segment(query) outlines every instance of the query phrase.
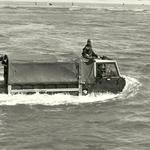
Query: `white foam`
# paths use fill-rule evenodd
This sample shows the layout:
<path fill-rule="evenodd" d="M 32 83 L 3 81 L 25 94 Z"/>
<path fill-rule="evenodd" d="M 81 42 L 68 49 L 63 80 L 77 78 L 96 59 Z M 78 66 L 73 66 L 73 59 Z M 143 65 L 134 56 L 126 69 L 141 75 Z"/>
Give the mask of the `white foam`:
<path fill-rule="evenodd" d="M 0 73 L 0 81 L 3 81 L 4 79 L 4 78 Z"/>
<path fill-rule="evenodd" d="M 0 94 L 0 105 L 16 105 L 20 104 L 31 105 L 46 105 L 50 106 L 61 105 L 66 105 L 71 104 L 76 105 L 86 103 L 92 103 L 97 102 L 101 103 L 103 102 L 115 100 L 117 98 L 125 99 L 135 95 L 137 92 L 140 84 L 136 79 L 129 77 L 125 76 L 126 80 L 126 85 L 122 93 L 118 94 L 108 93 L 103 93 L 95 94 L 95 93 L 85 96 L 76 96 L 61 94 L 47 95 L 49 94 L 41 94 L 37 93 L 32 95 L 25 95 L 21 94 L 13 95 Z"/>
<path fill-rule="evenodd" d="M 127 99 L 134 96 L 138 93 L 139 89 L 139 88 L 141 85 L 141 83 L 136 79 L 128 76 L 124 76 L 125 80 L 126 80 L 126 84 L 123 90 L 123 91 L 119 96 L 119 98 L 126 98 Z"/>
<path fill-rule="evenodd" d="M 35 105 L 39 105 L 37 104 L 44 105 L 48 105 L 52 106 L 57 105 L 64 105 L 73 104 L 75 105 L 83 103 L 103 102 L 104 102 L 108 100 L 113 98 L 117 96 L 114 94 L 108 93 L 104 94 L 100 94 L 96 95 L 92 94 L 87 96 L 75 96 L 62 94 L 58 94 L 52 95 L 43 94 L 35 93 L 37 94 L 29 95 L 18 94 L 16 95 L 11 95 L 1 94 L 0 97 L 0 105 L 15 105 L 20 104 Z"/>

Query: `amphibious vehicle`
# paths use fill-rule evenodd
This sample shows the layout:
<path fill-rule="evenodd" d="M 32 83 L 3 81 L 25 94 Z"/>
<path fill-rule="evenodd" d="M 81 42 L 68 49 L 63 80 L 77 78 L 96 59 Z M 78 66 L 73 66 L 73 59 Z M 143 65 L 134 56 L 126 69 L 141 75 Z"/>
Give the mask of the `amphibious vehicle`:
<path fill-rule="evenodd" d="M 104 92 L 108 92 L 117 93 L 122 91 L 125 85 L 125 79 L 121 76 L 116 60 L 107 59 L 107 57 L 102 59 L 97 59 L 87 60 L 83 58 L 79 58 L 73 61 L 53 61 L 49 60 L 43 61 L 24 61 L 11 59 L 10 55 L 3 55 L 0 59 L 3 71 L 3 79 L 0 85 L 0 92 L 3 93 L 12 94 L 23 93 L 27 94 L 40 93 L 46 93 L 50 94 L 57 93 L 69 93 L 75 95 L 86 95 L 91 93 Z"/>

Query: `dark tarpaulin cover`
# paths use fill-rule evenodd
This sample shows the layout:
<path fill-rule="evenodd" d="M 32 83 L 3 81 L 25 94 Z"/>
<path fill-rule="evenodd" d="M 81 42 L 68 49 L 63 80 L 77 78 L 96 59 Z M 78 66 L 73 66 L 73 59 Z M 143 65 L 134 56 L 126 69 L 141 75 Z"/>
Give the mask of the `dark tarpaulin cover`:
<path fill-rule="evenodd" d="M 87 63 L 83 60 L 82 62 L 81 60 L 81 78 L 82 82 L 83 82 L 87 84 L 91 84 L 95 82 L 94 71 L 94 64 L 92 63 L 89 64 Z"/>
<path fill-rule="evenodd" d="M 78 66 L 79 64 L 75 62 L 49 62 L 51 63 L 45 62 L 33 62 L 27 63 L 13 62 L 9 61 L 8 74 L 8 84 L 12 85 L 15 84 L 40 84 L 61 83 L 78 82 L 78 75 L 79 77 Z"/>
<path fill-rule="evenodd" d="M 43 85 L 49 84 L 70 83 L 75 82 L 79 82 L 79 74 L 81 77 L 81 82 L 89 83 L 94 83 L 95 80 L 94 75 L 94 68 L 93 63 L 87 64 L 87 60 L 85 61 L 84 59 L 77 57 L 79 58 L 69 55 L 59 56 L 51 55 L 41 56 L 41 55 L 36 58 L 25 58 L 28 56 L 17 57 L 19 56 L 13 56 L 9 55 L 8 58 L 8 84 L 13 85 L 20 85 L 24 84 L 28 85 L 32 85 L 45 84 Z"/>

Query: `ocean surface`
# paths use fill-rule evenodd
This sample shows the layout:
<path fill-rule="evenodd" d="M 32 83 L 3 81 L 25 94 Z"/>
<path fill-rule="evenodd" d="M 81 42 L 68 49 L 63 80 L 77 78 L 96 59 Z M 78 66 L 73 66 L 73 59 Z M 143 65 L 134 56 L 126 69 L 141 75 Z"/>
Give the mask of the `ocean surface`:
<path fill-rule="evenodd" d="M 51 150 L 150 150 L 150 6 L 142 5 L 99 5 L 79 4 L 72 7 L 71 4 L 55 6 L 42 5 L 34 6 L 34 4 L 26 5 L 8 4 L 0 6 L 0 53 L 9 55 L 15 58 L 30 60 L 36 59 L 41 56 L 46 56 L 51 55 L 58 56 L 67 52 L 68 57 L 80 56 L 83 48 L 88 38 L 92 39 L 93 48 L 96 53 L 102 56 L 103 55 L 116 59 L 119 65 L 121 73 L 126 78 L 126 86 L 122 93 L 117 94 L 107 93 L 100 93 L 97 95 L 93 94 L 85 96 L 75 96 L 59 94 L 53 95 L 42 94 L 26 95 L 12 95 L 0 94 L 0 149 L 5 150 L 16 150 L 27 149 L 32 150 L 37 149 L 42 150 L 46 149 Z"/>

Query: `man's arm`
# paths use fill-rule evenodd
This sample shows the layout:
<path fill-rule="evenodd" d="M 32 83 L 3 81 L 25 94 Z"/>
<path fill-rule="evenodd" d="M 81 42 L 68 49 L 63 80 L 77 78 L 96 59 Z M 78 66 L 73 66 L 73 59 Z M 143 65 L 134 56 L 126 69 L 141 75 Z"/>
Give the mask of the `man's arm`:
<path fill-rule="evenodd" d="M 92 49 L 92 56 L 98 58 L 98 55 L 95 53 L 94 52 Z"/>
<path fill-rule="evenodd" d="M 83 49 L 82 56 L 87 59 L 91 59 L 90 58 L 86 51 L 86 45 Z"/>

